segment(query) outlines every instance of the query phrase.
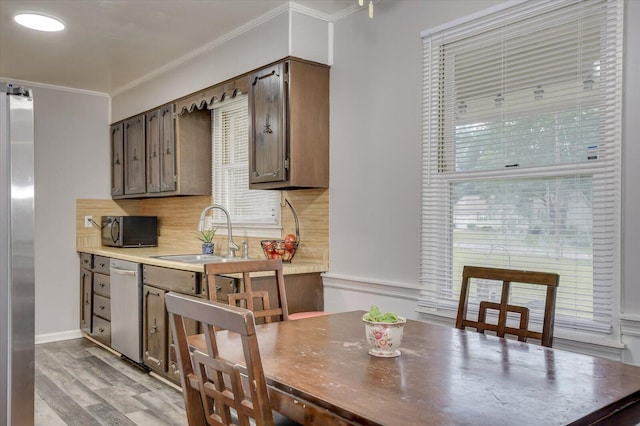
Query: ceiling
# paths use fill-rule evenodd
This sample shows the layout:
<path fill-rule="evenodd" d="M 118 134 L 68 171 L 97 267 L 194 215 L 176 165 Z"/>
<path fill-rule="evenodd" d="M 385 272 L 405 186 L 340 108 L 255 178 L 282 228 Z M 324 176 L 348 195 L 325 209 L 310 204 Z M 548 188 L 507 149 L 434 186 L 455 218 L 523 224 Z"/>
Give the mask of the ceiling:
<path fill-rule="evenodd" d="M 287 7 L 288 0 L 0 0 L 0 77 L 11 80 L 20 80 L 106 93 L 112 93 L 157 69 L 177 61 L 188 53 L 222 38 L 253 21 Z M 66 23 L 66 30 L 56 33 L 39 32 L 22 27 L 12 20 L 17 11 L 40 11 L 58 17 Z M 310 13 L 329 19 L 357 6 L 357 0 L 296 0 L 294 6 L 311 9 Z"/>

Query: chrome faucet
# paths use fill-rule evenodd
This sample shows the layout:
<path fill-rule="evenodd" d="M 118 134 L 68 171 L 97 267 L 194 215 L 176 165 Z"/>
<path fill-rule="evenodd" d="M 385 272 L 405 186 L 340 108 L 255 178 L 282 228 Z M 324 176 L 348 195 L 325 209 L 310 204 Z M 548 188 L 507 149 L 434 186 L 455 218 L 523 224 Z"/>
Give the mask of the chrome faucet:
<path fill-rule="evenodd" d="M 234 243 L 232 235 L 232 230 L 230 217 L 229 213 L 222 205 L 213 204 L 203 209 L 201 213 L 199 222 L 198 227 L 198 231 L 204 231 L 206 213 L 210 210 L 217 209 L 221 210 L 226 216 L 227 223 L 228 239 L 228 257 L 232 258 L 235 257 L 235 252 L 239 249 L 238 245 Z"/>

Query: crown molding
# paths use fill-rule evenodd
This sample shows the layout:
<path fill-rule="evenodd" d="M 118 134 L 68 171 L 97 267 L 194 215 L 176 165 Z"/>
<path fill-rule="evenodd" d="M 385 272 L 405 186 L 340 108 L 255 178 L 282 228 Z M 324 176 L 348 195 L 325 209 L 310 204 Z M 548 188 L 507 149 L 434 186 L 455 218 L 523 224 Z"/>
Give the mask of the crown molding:
<path fill-rule="evenodd" d="M 79 94 L 82 94 L 96 96 L 101 96 L 109 98 L 111 96 L 107 93 L 82 89 L 68 87 L 42 83 L 32 81 L 16 79 L 9 77 L 0 76 L 0 81 L 11 83 L 15 85 L 24 86 L 30 88 L 42 88 L 61 91 Z"/>

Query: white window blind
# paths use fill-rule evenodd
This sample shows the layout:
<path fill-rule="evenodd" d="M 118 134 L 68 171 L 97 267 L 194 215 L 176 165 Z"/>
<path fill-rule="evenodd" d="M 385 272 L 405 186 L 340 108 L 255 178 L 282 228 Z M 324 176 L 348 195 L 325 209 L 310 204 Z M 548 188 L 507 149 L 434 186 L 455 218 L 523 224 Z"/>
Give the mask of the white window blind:
<path fill-rule="evenodd" d="M 457 306 L 463 265 L 470 265 L 555 272 L 561 274 L 556 309 L 556 328 L 611 334 L 619 272 L 622 28 L 622 0 L 552 1 L 526 2 L 431 33 L 423 33 L 423 156 L 421 269 L 422 292 L 418 309 L 451 316 Z M 513 289 L 521 304 L 531 298 L 532 322 L 540 321 L 543 308 L 532 301 L 539 296 Z M 472 288 L 472 299 L 492 297 L 491 283 L 479 283 Z"/>
<path fill-rule="evenodd" d="M 250 190 L 248 183 L 248 100 L 247 95 L 239 95 L 234 99 L 215 104 L 212 111 L 213 165 L 213 194 L 214 202 L 223 206 L 229 211 L 233 225 L 234 231 L 238 228 L 246 228 L 254 230 L 245 233 L 254 236 L 280 236 L 280 191 Z M 213 221 L 214 226 L 220 226 L 219 231 L 226 232 L 226 219 L 223 213 L 218 210 L 214 210 Z"/>

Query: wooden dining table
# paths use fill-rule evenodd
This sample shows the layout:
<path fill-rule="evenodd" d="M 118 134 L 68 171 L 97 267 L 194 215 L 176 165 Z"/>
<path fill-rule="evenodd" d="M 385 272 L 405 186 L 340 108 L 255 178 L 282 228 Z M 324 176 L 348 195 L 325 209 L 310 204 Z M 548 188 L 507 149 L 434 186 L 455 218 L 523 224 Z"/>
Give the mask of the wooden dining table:
<path fill-rule="evenodd" d="M 362 319 L 363 311 L 354 311 L 304 319 L 259 325 L 257 331 L 261 356 L 273 408 L 304 424 L 431 425 L 555 425 L 576 424 L 637 424 L 640 420 L 640 367 L 609 360 L 413 320 L 407 320 L 398 358 L 380 358 L 369 355 Z M 241 364 L 241 346 L 238 335 L 218 331 L 218 345 L 222 355 Z"/>

